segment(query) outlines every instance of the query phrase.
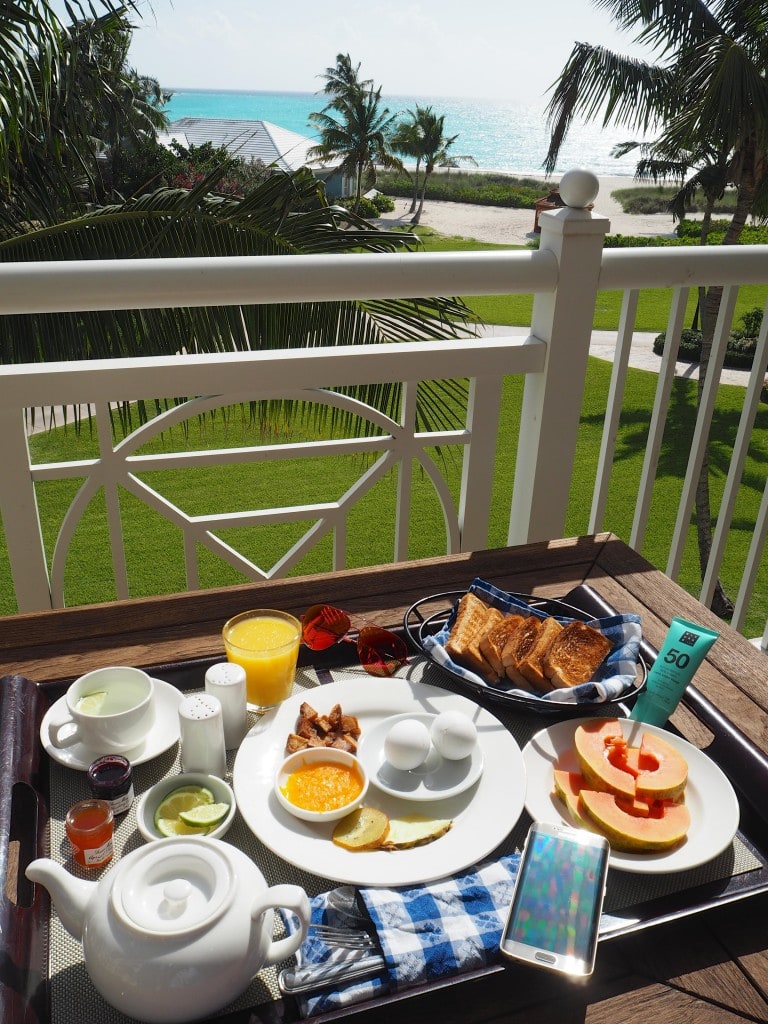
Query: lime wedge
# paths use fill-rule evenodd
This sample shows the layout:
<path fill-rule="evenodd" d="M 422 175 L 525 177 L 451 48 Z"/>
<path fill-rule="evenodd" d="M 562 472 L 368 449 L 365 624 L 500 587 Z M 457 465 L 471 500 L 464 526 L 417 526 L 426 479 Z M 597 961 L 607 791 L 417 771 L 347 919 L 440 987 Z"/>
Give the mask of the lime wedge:
<path fill-rule="evenodd" d="M 226 803 L 212 803 L 194 807 L 188 810 L 182 810 L 179 815 L 182 822 L 189 826 L 203 826 L 209 828 L 213 827 L 224 819 L 230 809 L 230 805 Z"/>
<path fill-rule="evenodd" d="M 187 825 L 180 817 L 182 811 L 186 812 L 193 808 L 214 804 L 214 794 L 204 786 L 183 786 L 173 790 L 163 799 L 156 809 L 153 820 L 155 827 L 161 835 L 166 836 L 204 834 L 209 830 L 209 825 Z"/>
<path fill-rule="evenodd" d="M 154 821 L 155 827 L 160 834 L 165 837 L 196 835 L 205 835 L 211 830 L 207 827 L 195 827 L 187 825 L 179 818 L 168 818 L 156 817 Z"/>
<path fill-rule="evenodd" d="M 83 714 L 96 715 L 100 714 L 107 695 L 105 691 L 98 691 L 82 696 L 77 703 L 77 710 Z"/>

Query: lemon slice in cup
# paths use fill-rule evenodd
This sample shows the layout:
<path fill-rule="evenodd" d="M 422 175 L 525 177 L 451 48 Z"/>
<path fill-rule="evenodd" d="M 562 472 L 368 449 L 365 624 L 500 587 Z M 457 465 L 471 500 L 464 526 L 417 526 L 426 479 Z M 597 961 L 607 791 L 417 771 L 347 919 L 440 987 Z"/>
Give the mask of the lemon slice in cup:
<path fill-rule="evenodd" d="M 98 691 L 82 696 L 77 703 L 77 711 L 83 714 L 94 715 L 100 714 L 107 695 L 105 691 Z"/>
<path fill-rule="evenodd" d="M 173 790 L 163 799 L 156 809 L 153 820 L 155 827 L 162 836 L 170 836 L 204 834 L 209 831 L 210 825 L 190 825 L 181 819 L 182 812 L 186 812 L 199 807 L 214 804 L 214 795 L 208 788 L 200 786 L 183 786 Z"/>

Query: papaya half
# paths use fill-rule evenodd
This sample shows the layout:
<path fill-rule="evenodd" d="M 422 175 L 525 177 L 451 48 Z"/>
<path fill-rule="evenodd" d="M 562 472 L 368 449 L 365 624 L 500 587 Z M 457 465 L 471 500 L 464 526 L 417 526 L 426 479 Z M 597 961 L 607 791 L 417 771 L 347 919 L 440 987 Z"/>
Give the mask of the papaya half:
<path fill-rule="evenodd" d="M 690 812 L 683 801 L 689 768 L 685 759 L 667 740 L 650 733 L 643 733 L 639 747 L 629 747 L 617 719 L 600 719 L 580 724 L 574 735 L 574 750 L 580 771 L 572 771 L 573 763 L 568 756 L 563 758 L 554 768 L 554 790 L 576 825 L 606 835 L 613 849 L 630 852 L 650 852 L 669 849 L 682 841 L 690 826 Z"/>
<path fill-rule="evenodd" d="M 680 843 L 686 835 L 690 825 L 690 812 L 684 803 L 662 805 L 659 809 L 659 817 L 653 814 L 643 817 L 629 813 L 621 807 L 614 794 L 583 789 L 579 793 L 579 812 L 589 818 L 608 839 L 613 849 L 630 852 L 649 852 L 669 849 Z"/>

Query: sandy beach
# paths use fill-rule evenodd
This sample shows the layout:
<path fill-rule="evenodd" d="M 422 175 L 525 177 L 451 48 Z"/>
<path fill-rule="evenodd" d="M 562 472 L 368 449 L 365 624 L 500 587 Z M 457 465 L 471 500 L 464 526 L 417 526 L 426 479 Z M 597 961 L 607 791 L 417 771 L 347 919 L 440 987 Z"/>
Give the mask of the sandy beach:
<path fill-rule="evenodd" d="M 510 209 L 430 200 L 428 191 L 420 223 L 442 234 L 476 239 L 480 241 L 502 244 L 524 245 L 536 237 L 533 231 L 535 211 Z M 620 205 L 610 194 L 617 189 L 630 188 L 637 183 L 630 177 L 599 177 L 600 187 L 595 203 L 595 211 L 608 217 L 610 221 L 609 233 L 642 236 L 672 236 L 675 224 L 670 214 L 630 215 L 624 213 Z M 378 223 L 383 227 L 394 224 L 407 226 L 412 216 L 409 212 L 410 199 L 395 199 L 395 212 L 384 215 Z M 550 183 L 542 178 L 542 197 L 548 193 Z"/>

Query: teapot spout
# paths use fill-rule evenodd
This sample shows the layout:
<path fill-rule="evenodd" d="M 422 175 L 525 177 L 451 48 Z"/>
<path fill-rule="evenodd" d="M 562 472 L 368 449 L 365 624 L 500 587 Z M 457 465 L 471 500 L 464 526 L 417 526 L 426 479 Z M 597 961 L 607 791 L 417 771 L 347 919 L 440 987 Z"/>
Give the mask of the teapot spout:
<path fill-rule="evenodd" d="M 25 872 L 26 876 L 30 881 L 38 883 L 48 890 L 58 915 L 67 931 L 76 939 L 81 940 L 82 936 L 87 906 L 99 883 L 79 879 L 70 874 L 63 866 L 48 858 L 41 858 L 30 863 Z"/>

